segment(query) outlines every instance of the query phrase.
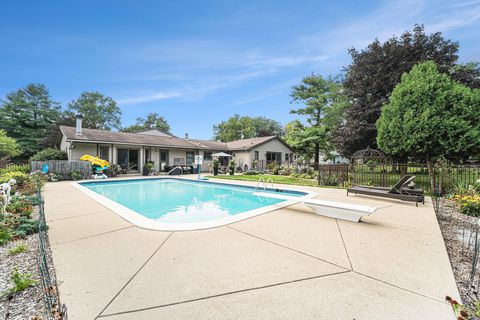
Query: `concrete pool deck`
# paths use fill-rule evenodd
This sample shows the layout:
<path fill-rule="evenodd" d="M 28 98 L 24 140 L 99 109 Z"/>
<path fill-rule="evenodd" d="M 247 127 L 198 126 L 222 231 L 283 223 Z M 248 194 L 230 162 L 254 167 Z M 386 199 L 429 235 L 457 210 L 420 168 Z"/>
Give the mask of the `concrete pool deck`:
<path fill-rule="evenodd" d="M 62 300 L 68 307 L 69 319 L 290 319 L 446 319 L 454 319 L 450 306 L 443 301 L 446 294 L 458 298 L 458 294 L 441 233 L 429 198 L 416 209 L 415 204 L 360 196 L 346 196 L 345 190 L 308 187 L 301 188 L 319 193 L 318 198 L 380 207 L 378 211 L 359 224 L 315 215 L 305 205 L 297 204 L 225 226 L 205 230 L 165 232 L 141 229 L 124 220 L 74 187 L 70 182 L 47 183 L 44 194 L 46 214 L 52 251 Z M 231 181 L 235 184 L 256 185 L 248 182 Z"/>

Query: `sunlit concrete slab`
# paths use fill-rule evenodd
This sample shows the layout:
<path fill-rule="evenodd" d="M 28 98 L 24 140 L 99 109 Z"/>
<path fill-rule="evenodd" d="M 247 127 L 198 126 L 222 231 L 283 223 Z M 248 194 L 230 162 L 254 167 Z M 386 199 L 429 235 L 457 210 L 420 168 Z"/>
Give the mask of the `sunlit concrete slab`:
<path fill-rule="evenodd" d="M 64 243 L 97 235 L 106 233 L 128 227 L 132 227 L 132 225 L 121 218 L 109 212 L 102 211 L 93 214 L 76 216 L 65 219 L 59 219 L 48 222 L 49 229 L 50 243 L 55 244 Z"/>
<path fill-rule="evenodd" d="M 302 189 L 316 192 L 320 199 L 375 206 L 380 209 L 359 223 L 340 221 L 316 215 L 304 205 L 297 204 L 222 227 L 207 230 L 170 233 L 140 229 L 124 221 L 116 214 L 65 182 L 47 184 L 45 189 L 46 213 L 62 301 L 68 305 L 69 319 L 93 319 L 101 313 L 101 318 L 124 319 L 386 319 L 450 319 L 453 313 L 443 301 L 446 294 L 459 298 L 440 231 L 430 199 L 418 208 L 413 204 L 358 196 L 346 196 L 346 190 L 279 185 L 275 187 Z M 255 185 L 249 182 L 238 182 L 238 184 Z"/>
<path fill-rule="evenodd" d="M 345 269 L 253 237 L 228 228 L 223 227 L 204 231 L 174 233 L 165 244 L 113 302 L 104 313 L 120 312 L 137 308 L 143 308 L 174 303 L 242 290 L 259 287 L 346 271 Z"/>
<path fill-rule="evenodd" d="M 380 280 L 442 301 L 446 295 L 458 296 L 458 293 L 442 236 L 435 236 L 411 231 L 365 223 L 361 224 L 351 224 L 339 220 L 340 227 L 353 268 L 353 270 Z"/>
<path fill-rule="evenodd" d="M 62 302 L 68 306 L 69 319 L 94 319 L 109 302 L 134 275 L 167 237 L 170 233 L 156 232 L 151 232 L 133 227 L 130 228 L 94 237 L 58 245 L 52 244 L 52 249 Z"/>
<path fill-rule="evenodd" d="M 320 258 L 348 269 L 350 268 L 348 259 L 338 227 L 337 220 L 316 215 L 303 205 L 296 205 L 285 209 L 265 214 L 252 219 L 241 221 L 229 227 L 231 227 L 272 242 L 300 251 L 300 252 Z"/>
<path fill-rule="evenodd" d="M 308 320 L 353 319 L 384 320 L 408 320 L 417 319 L 450 320 L 454 318 L 451 309 L 447 304 L 416 295 L 364 277 L 353 273 L 345 273 L 326 277 L 243 292 L 181 304 L 144 310 L 133 310 L 127 313 L 103 317 L 99 319 L 114 320 L 139 320 L 143 319 L 158 320 L 168 319 L 172 320 L 189 319 L 204 320 L 244 319 L 267 320 L 273 319 L 284 320 L 299 319 Z"/>

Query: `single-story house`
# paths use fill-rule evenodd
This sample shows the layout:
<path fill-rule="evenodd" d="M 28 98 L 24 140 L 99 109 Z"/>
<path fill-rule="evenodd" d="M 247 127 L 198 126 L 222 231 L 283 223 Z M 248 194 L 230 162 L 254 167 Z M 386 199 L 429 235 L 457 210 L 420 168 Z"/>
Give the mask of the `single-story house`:
<path fill-rule="evenodd" d="M 146 161 L 153 161 L 155 171 L 163 171 L 165 166 L 190 165 L 194 163 L 195 155 L 203 156 L 202 171 L 209 171 L 209 165 L 212 161 L 212 154 L 220 152 L 231 154 L 239 167 L 250 169 L 255 160 L 258 169 L 264 170 L 269 162 L 281 163 L 293 161 L 294 151 L 289 145 L 277 136 L 271 136 L 238 140 L 226 143 L 222 142 L 196 139 L 190 139 L 187 134 L 184 139 L 156 130 L 151 130 L 135 133 L 130 133 L 82 128 L 82 117 L 77 115 L 76 127 L 64 126 L 60 127 L 59 143 L 60 149 L 66 152 L 69 160 L 79 160 L 82 155 L 89 154 L 119 165 L 130 172 L 141 172 Z M 228 164 L 228 158 L 223 158 L 223 165 Z"/>

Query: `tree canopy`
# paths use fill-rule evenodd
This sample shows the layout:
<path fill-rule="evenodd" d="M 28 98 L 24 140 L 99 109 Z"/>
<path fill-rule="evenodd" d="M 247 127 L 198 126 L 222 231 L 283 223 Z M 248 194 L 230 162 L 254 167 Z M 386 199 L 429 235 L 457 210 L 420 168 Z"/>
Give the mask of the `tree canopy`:
<path fill-rule="evenodd" d="M 83 126 L 87 128 L 105 130 L 111 130 L 112 128 L 121 129 L 121 111 L 116 102 L 110 97 L 108 97 L 98 92 L 83 92 L 77 100 L 75 100 L 68 104 L 67 111 L 70 115 L 78 114 L 79 113 L 83 115 Z"/>
<path fill-rule="evenodd" d="M 312 74 L 303 78 L 301 84 L 294 86 L 291 95 L 293 104 L 303 104 L 303 107 L 297 109 L 291 110 L 291 113 L 306 116 L 306 126 L 297 121 L 290 123 L 287 129 L 287 141 L 300 153 L 306 153 L 303 155 L 312 155 L 316 164 L 319 162 L 319 155 L 321 150 L 323 154 L 328 155 L 333 149 L 329 136 L 330 126 L 339 122 L 343 114 L 343 110 L 348 104 L 342 93 L 340 82 L 331 78 L 325 79 L 320 75 Z"/>
<path fill-rule="evenodd" d="M 8 137 L 6 131 L 2 130 L 0 130 L 0 160 L 4 160 L 18 155 L 22 152 L 21 151 L 16 142 L 14 138 Z"/>
<path fill-rule="evenodd" d="M 214 139 L 226 142 L 240 139 L 276 135 L 282 135 L 283 131 L 282 126 L 277 121 L 263 117 L 255 117 L 241 116 L 235 113 L 235 115 L 213 127 L 214 135 Z"/>
<path fill-rule="evenodd" d="M 145 119 L 140 117 L 136 118 L 136 124 L 124 128 L 120 131 L 127 132 L 138 132 L 142 131 L 155 129 L 159 130 L 163 132 L 170 132 L 170 126 L 164 117 L 156 113 L 149 113 Z"/>
<path fill-rule="evenodd" d="M 448 75 L 441 73 L 433 61 L 428 61 L 414 66 L 410 72 L 403 75 L 400 82 L 393 91 L 388 103 L 382 108 L 381 115 L 377 122 L 378 133 L 377 142 L 381 150 L 390 155 L 405 155 L 426 161 L 431 169 L 432 160 L 439 157 L 444 157 L 448 159 L 465 158 L 473 154 L 480 154 L 480 90 L 467 87 L 451 79 Z"/>
<path fill-rule="evenodd" d="M 45 137 L 50 126 L 59 118 L 60 112 L 60 107 L 59 103 L 53 101 L 46 87 L 42 84 L 30 84 L 25 87 L 7 94 L 6 100 L 1 102 L 0 111 L 0 129 L 5 130 L 9 137 L 14 138 L 17 142 L 24 156 L 27 157 L 37 152 L 41 147 L 40 143 Z"/>
<path fill-rule="evenodd" d="M 373 41 L 366 49 L 359 51 L 352 49 L 348 50 L 352 57 L 352 62 L 346 69 L 346 75 L 344 83 L 345 93 L 352 103 L 351 107 L 346 110 L 345 119 L 335 130 L 333 135 L 336 148 L 341 154 L 349 156 L 355 151 L 370 146 L 375 148 L 377 131 L 375 124 L 380 115 L 381 108 L 388 100 L 393 89 L 399 82 L 403 73 L 410 71 L 412 67 L 418 63 L 430 60 L 436 63 L 440 72 L 450 74 L 457 80 L 473 88 L 480 86 L 480 79 L 478 66 L 473 65 L 456 65 L 459 43 L 444 39 L 443 35 L 439 32 L 427 35 L 422 25 L 416 25 L 412 32 L 408 31 L 404 33 L 399 37 L 393 37 L 382 43 L 378 40 Z"/>

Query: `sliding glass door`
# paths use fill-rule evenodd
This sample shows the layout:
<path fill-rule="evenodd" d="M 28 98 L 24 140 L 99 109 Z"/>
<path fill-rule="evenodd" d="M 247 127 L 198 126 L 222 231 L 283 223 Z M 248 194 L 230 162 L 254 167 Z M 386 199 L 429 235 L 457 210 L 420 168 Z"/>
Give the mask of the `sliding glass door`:
<path fill-rule="evenodd" d="M 118 149 L 117 154 L 117 163 L 124 169 L 128 171 L 138 171 L 139 169 L 139 150 L 137 149 Z"/>

